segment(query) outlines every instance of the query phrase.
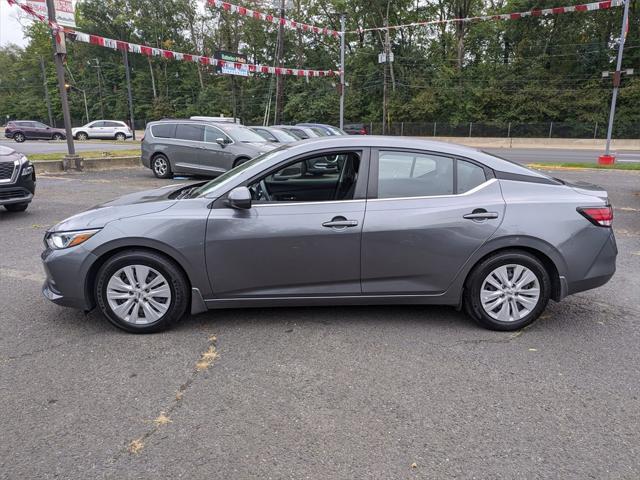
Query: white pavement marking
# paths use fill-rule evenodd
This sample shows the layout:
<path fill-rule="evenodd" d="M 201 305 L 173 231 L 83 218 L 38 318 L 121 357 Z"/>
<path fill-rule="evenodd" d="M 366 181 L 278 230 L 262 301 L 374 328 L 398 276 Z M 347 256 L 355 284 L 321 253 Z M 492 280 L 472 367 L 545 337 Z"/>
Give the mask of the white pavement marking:
<path fill-rule="evenodd" d="M 42 283 L 45 279 L 44 274 L 31 273 L 26 271 L 8 268 L 0 267 L 0 278 L 5 276 L 11 278 L 21 280 L 27 280 L 35 282 Z"/>

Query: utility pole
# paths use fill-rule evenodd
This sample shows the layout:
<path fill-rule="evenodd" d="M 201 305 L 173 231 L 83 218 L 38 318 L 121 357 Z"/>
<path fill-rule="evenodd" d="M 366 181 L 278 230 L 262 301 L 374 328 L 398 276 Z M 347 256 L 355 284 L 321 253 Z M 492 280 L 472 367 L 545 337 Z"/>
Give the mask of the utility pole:
<path fill-rule="evenodd" d="M 346 37 L 345 29 L 346 31 L 345 24 L 346 18 L 343 12 L 340 17 L 341 32 L 340 34 L 341 38 L 340 53 L 340 70 L 341 68 L 340 77 L 340 109 L 339 128 L 342 129 L 344 128 L 344 117 L 345 95 L 345 88 L 346 84 L 345 79 L 345 35 Z"/>
<path fill-rule="evenodd" d="M 623 51 L 627 33 L 629 9 L 630 0 L 625 1 L 624 9 L 621 32 L 619 42 L 616 69 L 613 79 L 613 89 L 610 112 L 608 125 L 607 136 L 605 151 L 605 156 L 609 158 L 610 152 L 610 146 L 612 135 L 613 126 L 615 114 L 617 97 L 620 83 Z M 603 160 L 606 162 L 609 160 Z"/>
<path fill-rule="evenodd" d="M 387 121 L 388 99 L 388 92 L 387 79 L 389 66 L 390 56 L 390 41 L 388 25 L 388 15 L 384 21 L 385 32 L 384 49 L 384 63 L 383 86 L 383 102 L 382 135 L 385 135 L 387 132 Z"/>
<path fill-rule="evenodd" d="M 101 70 L 100 63 L 98 58 L 97 58 L 92 59 L 96 62 L 95 65 L 93 63 L 89 62 L 90 65 L 97 69 L 97 75 L 98 87 L 99 91 L 100 105 L 101 119 L 104 119 L 104 109 L 102 89 L 101 76 Z"/>
<path fill-rule="evenodd" d="M 276 75 L 276 90 L 275 107 L 274 124 L 279 124 L 283 122 L 284 96 L 284 76 L 282 75 Z M 278 27 L 277 48 L 277 66 L 281 68 L 283 67 L 284 48 L 284 26 L 281 22 Z M 281 0 L 280 14 L 280 18 L 285 18 L 285 4 L 286 0 Z"/>
<path fill-rule="evenodd" d="M 128 101 L 130 121 L 132 133 L 132 139 L 135 140 L 136 138 L 135 133 L 134 112 L 131 81 L 130 74 L 130 69 L 128 57 L 128 49 L 125 45 L 123 52 L 123 60 L 125 69 L 125 73 L 127 85 L 128 97 Z"/>
<path fill-rule="evenodd" d="M 80 170 L 82 166 L 81 161 L 82 159 L 75 154 L 75 149 L 71 128 L 71 117 L 69 109 L 66 87 L 65 86 L 65 75 L 64 71 L 63 58 L 66 54 L 66 49 L 64 33 L 62 31 L 52 30 L 52 40 L 54 51 L 54 59 L 60 95 L 68 152 L 63 161 L 64 168 L 69 168 L 71 161 L 74 161 L 76 169 Z M 57 25 L 54 0 L 46 0 L 48 12 L 48 18 L 51 23 Z"/>
<path fill-rule="evenodd" d="M 49 125 L 53 127 L 53 119 L 51 103 L 48 88 L 46 75 L 46 71 L 44 61 L 44 59 L 41 55 L 40 60 L 40 64 L 42 73 L 43 81 L 44 92 L 46 105 L 47 106 Z"/>

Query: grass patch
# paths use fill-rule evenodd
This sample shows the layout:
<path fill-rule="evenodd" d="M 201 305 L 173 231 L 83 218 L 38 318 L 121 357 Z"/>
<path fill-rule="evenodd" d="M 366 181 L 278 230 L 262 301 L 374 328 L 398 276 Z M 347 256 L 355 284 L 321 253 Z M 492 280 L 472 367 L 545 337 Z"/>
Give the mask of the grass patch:
<path fill-rule="evenodd" d="M 121 157 L 136 156 L 140 156 L 141 152 L 140 148 L 132 149 L 112 151 L 87 151 L 77 152 L 78 155 L 85 159 L 106 158 Z M 67 153 L 61 152 L 52 153 L 30 154 L 28 156 L 29 160 L 34 161 L 62 160 Z"/>
<path fill-rule="evenodd" d="M 636 163 L 626 162 L 615 163 L 611 165 L 602 165 L 595 163 L 579 162 L 577 163 L 533 163 L 526 165 L 531 168 L 542 169 L 586 169 L 584 168 L 592 169 L 615 170 L 640 170 L 640 162 Z"/>

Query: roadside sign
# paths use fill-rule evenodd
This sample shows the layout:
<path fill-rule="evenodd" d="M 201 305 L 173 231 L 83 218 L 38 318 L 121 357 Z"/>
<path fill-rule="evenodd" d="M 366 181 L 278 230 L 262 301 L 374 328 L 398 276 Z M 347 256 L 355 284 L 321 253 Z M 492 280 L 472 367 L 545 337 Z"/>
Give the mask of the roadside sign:
<path fill-rule="evenodd" d="M 72 0 L 54 0 L 54 2 L 56 13 L 56 19 L 57 23 L 63 26 L 76 28 L 74 4 Z M 46 4 L 46 0 L 27 0 L 27 4 L 36 12 L 46 17 L 48 16 L 48 9 Z"/>
<path fill-rule="evenodd" d="M 219 60 L 224 60 L 225 64 L 221 67 L 217 67 L 217 72 L 222 74 L 231 75 L 236 75 L 248 77 L 249 75 L 248 60 L 246 55 L 232 52 L 222 51 L 215 51 L 213 57 Z"/>

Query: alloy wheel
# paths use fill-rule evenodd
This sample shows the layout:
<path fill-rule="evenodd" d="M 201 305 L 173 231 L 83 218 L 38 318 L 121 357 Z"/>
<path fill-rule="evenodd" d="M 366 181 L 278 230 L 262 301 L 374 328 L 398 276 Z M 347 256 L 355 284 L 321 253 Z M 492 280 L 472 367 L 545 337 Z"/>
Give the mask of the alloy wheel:
<path fill-rule="evenodd" d="M 171 304 L 172 298 L 171 289 L 167 280 L 163 275 L 153 268 L 143 265 L 130 265 L 120 269 L 113 274 L 107 285 L 106 298 L 111 309 L 116 316 L 125 322 L 140 325 L 150 324 L 156 322 L 166 314 Z"/>
<path fill-rule="evenodd" d="M 162 157 L 158 157 L 154 160 L 153 165 L 154 171 L 157 175 L 158 176 L 162 177 L 166 175 L 168 170 L 168 166 L 166 160 Z"/>
<path fill-rule="evenodd" d="M 519 321 L 536 308 L 540 298 L 540 282 L 538 278 L 530 269 L 518 264 L 507 264 L 496 268 L 484 279 L 480 292 L 480 298 L 483 309 L 491 318 L 503 322 L 512 322 Z"/>

